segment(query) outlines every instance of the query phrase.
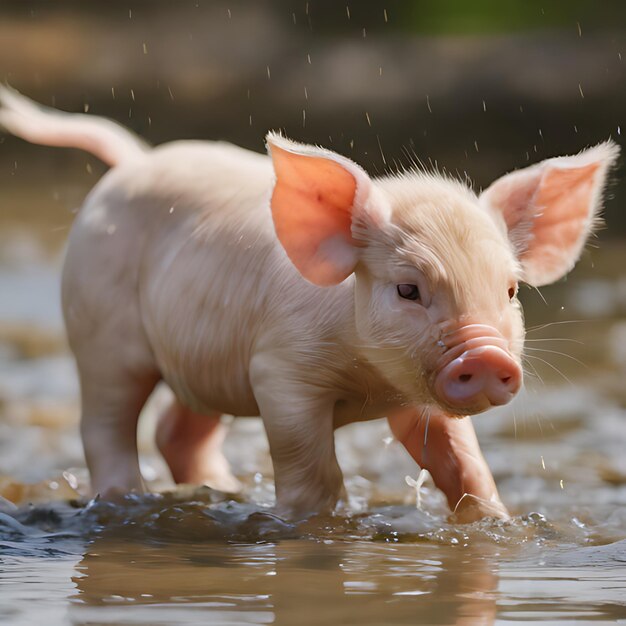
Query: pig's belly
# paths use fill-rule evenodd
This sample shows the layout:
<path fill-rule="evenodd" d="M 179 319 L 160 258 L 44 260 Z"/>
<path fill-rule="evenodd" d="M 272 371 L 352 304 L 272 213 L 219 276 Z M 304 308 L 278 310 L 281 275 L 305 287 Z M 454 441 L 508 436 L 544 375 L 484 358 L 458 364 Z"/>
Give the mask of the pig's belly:
<path fill-rule="evenodd" d="M 201 318 L 173 315 L 163 316 L 147 329 L 149 338 L 162 379 L 170 386 L 180 403 L 199 413 L 219 412 L 239 416 L 254 416 L 259 414 L 249 375 L 250 349 L 244 334 L 235 332 L 222 315 L 207 315 Z"/>
<path fill-rule="evenodd" d="M 180 403 L 199 413 L 209 414 L 215 411 L 236 416 L 259 416 L 259 410 L 249 380 L 247 369 L 242 366 L 229 371 L 228 377 L 214 373 L 207 377 L 203 373 L 210 364 L 205 362 L 197 367 L 195 375 L 191 370 L 195 368 L 175 368 L 161 367 L 161 372 L 163 379 L 171 389 Z M 219 362 L 214 365 L 219 366 Z"/>

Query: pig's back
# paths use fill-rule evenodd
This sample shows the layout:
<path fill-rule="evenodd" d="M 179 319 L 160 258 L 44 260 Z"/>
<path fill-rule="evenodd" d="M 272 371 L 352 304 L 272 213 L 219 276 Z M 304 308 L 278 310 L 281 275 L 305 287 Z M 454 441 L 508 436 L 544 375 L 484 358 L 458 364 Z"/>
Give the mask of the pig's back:
<path fill-rule="evenodd" d="M 249 379 L 249 363 L 254 352 L 283 344 L 286 351 L 298 349 L 292 343 L 313 341 L 318 331 L 313 320 L 322 307 L 327 321 L 329 308 L 341 316 L 342 308 L 333 303 L 338 289 L 319 289 L 304 281 L 289 262 L 276 239 L 269 206 L 274 173 L 269 158 L 225 144 L 181 142 L 154 149 L 143 162 L 112 171 L 88 200 L 80 218 L 98 216 L 118 238 L 112 263 L 127 263 L 129 288 L 136 295 L 141 323 L 160 372 L 182 402 L 198 410 L 212 409 L 235 414 L 258 414 Z M 291 320 L 298 316 L 297 327 Z"/>

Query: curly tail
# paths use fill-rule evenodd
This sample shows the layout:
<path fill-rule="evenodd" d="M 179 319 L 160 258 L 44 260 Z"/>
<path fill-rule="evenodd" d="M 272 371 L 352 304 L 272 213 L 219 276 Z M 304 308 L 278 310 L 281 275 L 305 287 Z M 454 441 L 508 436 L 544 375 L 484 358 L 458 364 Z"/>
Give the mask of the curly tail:
<path fill-rule="evenodd" d="M 125 128 L 108 119 L 80 114 L 67 113 L 39 105 L 10 88 L 0 85 L 0 127 L 13 134 L 32 143 L 51 146 L 79 148 L 91 153 L 107 164 L 112 167 L 120 163 L 138 159 L 149 149 L 148 144 Z"/>

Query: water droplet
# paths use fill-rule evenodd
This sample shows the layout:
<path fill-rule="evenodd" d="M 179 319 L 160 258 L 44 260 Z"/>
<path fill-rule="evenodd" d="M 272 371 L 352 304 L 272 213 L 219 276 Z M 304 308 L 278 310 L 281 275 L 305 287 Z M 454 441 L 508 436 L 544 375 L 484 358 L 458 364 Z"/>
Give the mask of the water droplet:
<path fill-rule="evenodd" d="M 73 489 L 77 489 L 78 485 L 78 480 L 76 476 L 68 471 L 64 471 L 62 474 L 64 479 L 65 479 L 69 486 Z"/>
<path fill-rule="evenodd" d="M 421 489 L 424 483 L 427 479 L 429 475 L 428 470 L 422 469 L 419 474 L 417 479 L 414 479 L 410 476 L 405 476 L 405 481 L 408 486 L 414 488 L 416 493 L 416 508 L 421 510 Z"/>

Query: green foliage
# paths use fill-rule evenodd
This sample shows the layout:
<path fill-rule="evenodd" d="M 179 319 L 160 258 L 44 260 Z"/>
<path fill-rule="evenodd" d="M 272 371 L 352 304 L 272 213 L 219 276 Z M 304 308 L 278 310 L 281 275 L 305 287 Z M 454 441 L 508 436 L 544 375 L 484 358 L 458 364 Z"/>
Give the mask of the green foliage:
<path fill-rule="evenodd" d="M 515 31 L 561 27 L 577 28 L 577 24 L 583 25 L 586 29 L 604 25 L 616 25 L 623 24 L 626 17 L 626 3 L 616 0 L 605 0 L 601 2 L 591 2 L 587 0 L 442 0 L 433 1 L 416 0 L 404 3 L 409 28 L 414 32 L 438 34 L 451 33 L 503 33 Z"/>

